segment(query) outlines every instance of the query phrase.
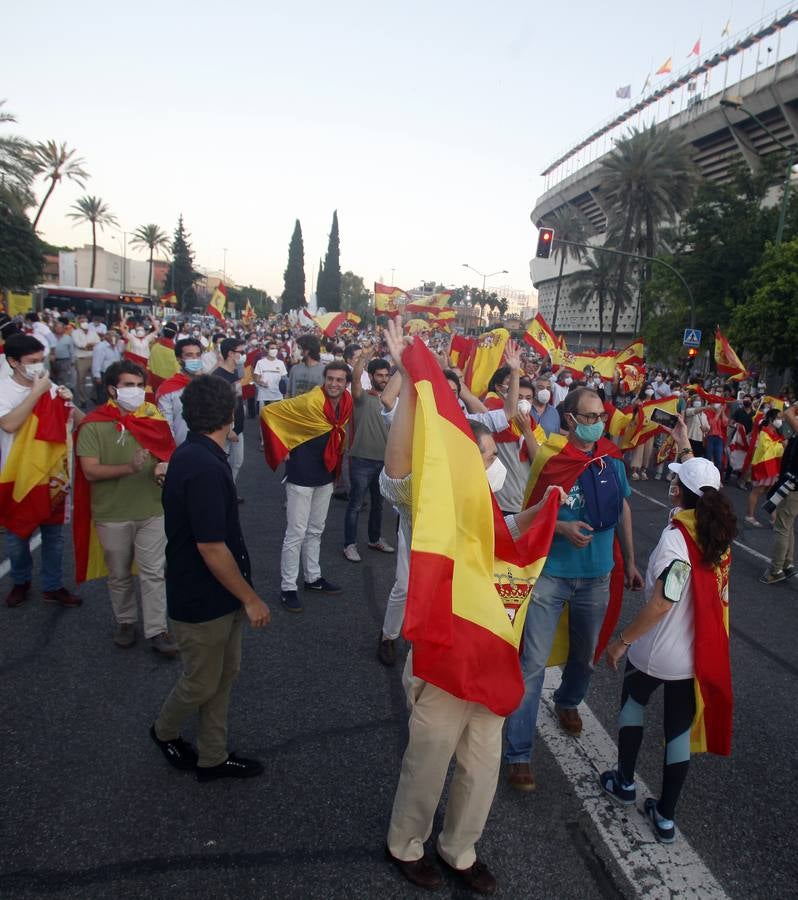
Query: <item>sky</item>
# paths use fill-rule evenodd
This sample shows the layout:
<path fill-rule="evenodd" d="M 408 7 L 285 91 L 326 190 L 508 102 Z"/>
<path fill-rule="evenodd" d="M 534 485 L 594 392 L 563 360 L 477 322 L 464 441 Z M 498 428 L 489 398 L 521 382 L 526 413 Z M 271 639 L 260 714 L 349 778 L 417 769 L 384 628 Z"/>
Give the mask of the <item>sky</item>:
<path fill-rule="evenodd" d="M 111 5 L 90 0 L 69 4 L 44 0 L 36 4 L 10 3 L 3 14 L 3 77 L 0 97 L 19 122 L 7 129 L 34 140 L 55 139 L 77 149 L 91 176 L 84 190 L 67 182 L 56 188 L 39 225 L 42 236 L 52 243 L 79 246 L 90 241 L 89 227 L 66 218 L 70 207 L 82 193 L 98 195 L 110 206 L 124 232 L 152 222 L 171 234 L 180 212 L 190 233 L 198 267 L 214 270 L 224 267 L 232 280 L 281 294 L 290 237 L 297 217 L 302 223 L 308 293 L 326 244 L 334 208 L 339 212 L 342 267 L 364 277 L 409 289 L 426 280 L 449 284 L 482 284 L 463 262 L 486 274 L 508 269 L 487 282 L 531 291 L 529 269 L 536 233 L 528 216 L 543 188 L 542 169 L 597 124 L 625 108 L 615 89 L 628 83 L 638 95 L 646 77 L 671 55 L 678 70 L 699 36 L 705 53 L 720 42 L 725 24 L 739 32 L 785 4 L 759 0 L 672 0 L 668 4 L 623 0 L 607 4 L 584 2 L 408 0 L 404 3 L 328 2 L 257 3 L 238 0 Z M 120 248 L 111 229 L 98 242 L 113 252 Z M 788 40 L 798 41 L 798 26 L 791 27 Z"/>

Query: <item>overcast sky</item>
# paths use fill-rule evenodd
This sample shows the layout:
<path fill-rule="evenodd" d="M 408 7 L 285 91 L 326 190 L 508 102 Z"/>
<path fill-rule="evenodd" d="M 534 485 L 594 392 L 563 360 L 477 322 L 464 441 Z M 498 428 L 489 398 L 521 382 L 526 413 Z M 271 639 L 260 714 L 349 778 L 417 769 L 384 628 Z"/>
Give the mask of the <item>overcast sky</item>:
<path fill-rule="evenodd" d="M 57 139 L 77 148 L 92 176 L 85 191 L 103 197 L 126 231 L 153 221 L 171 234 L 180 211 L 192 236 L 198 267 L 221 270 L 226 246 L 228 274 L 279 295 L 294 219 L 302 220 L 308 285 L 326 245 L 333 209 L 339 209 L 342 266 L 363 276 L 367 284 L 379 279 L 409 288 L 426 279 L 458 284 L 480 280 L 460 267 L 464 261 L 486 273 L 508 268 L 510 274 L 492 281 L 530 290 L 528 266 L 535 234 L 528 215 L 542 188 L 541 170 L 587 130 L 625 107 L 614 91 L 629 82 L 635 97 L 647 76 L 671 55 L 678 69 L 700 36 L 704 52 L 718 44 L 727 19 L 736 33 L 780 5 L 759 0 L 700 0 L 585 2 L 409 0 L 394 4 L 342 1 L 282 3 L 278 12 L 244 0 L 117 4 L 88 1 L 70 4 L 44 2 L 8 4 L 3 12 L 2 97 L 19 121 L 14 130 L 32 139 Z M 91 240 L 88 225 L 75 228 L 65 213 L 82 191 L 73 184 L 58 187 L 39 225 L 45 239 L 76 246 Z M 783 40 L 798 41 L 798 26 L 791 27 Z M 119 246 L 105 235 L 100 241 L 111 251 Z"/>

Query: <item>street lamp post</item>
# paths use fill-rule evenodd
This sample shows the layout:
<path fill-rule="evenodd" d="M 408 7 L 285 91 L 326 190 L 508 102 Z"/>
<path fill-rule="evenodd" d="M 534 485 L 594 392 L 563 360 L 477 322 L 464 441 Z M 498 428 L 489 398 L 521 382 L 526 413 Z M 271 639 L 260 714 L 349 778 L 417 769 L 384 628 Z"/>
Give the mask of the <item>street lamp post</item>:
<path fill-rule="evenodd" d="M 739 110 L 747 115 L 767 133 L 776 144 L 786 151 L 788 155 L 781 207 L 775 240 L 776 246 L 782 242 L 791 183 L 792 169 L 798 155 L 798 147 L 787 145 L 776 136 L 771 129 L 762 122 L 760 118 L 751 111 L 744 107 L 742 97 L 725 97 L 720 100 L 721 107 Z"/>
<path fill-rule="evenodd" d="M 469 269 L 479 275 L 483 280 L 482 288 L 483 300 L 484 298 L 487 277 L 489 278 L 499 274 L 509 274 L 508 270 L 499 270 L 495 272 L 486 274 L 478 270 L 469 264 L 465 263 L 461 266 Z"/>

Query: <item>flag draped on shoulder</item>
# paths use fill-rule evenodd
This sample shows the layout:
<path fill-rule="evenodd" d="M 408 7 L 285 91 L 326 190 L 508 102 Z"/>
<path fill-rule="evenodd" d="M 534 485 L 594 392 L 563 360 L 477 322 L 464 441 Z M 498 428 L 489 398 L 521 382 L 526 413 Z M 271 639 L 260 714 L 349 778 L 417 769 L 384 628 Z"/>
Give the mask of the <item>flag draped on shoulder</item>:
<path fill-rule="evenodd" d="M 189 376 L 179 370 L 176 374 L 168 378 L 160 384 L 156 392 L 156 396 L 157 400 L 166 395 L 177 391 L 181 391 L 191 382 Z"/>
<path fill-rule="evenodd" d="M 747 371 L 744 365 L 730 345 L 728 341 L 719 328 L 716 328 L 714 354 L 717 372 L 728 375 L 733 380 L 740 380 L 747 375 Z"/>
<path fill-rule="evenodd" d="M 206 314 L 214 316 L 219 322 L 224 322 L 227 302 L 227 288 L 221 281 L 214 290 L 209 302 Z"/>
<path fill-rule="evenodd" d="M 552 494 L 538 514 L 531 531 L 514 543 L 488 486 L 481 455 L 466 420 L 435 359 L 421 341 L 414 341 L 401 358 L 417 391 L 412 461 L 412 506 L 413 526 L 404 636 L 413 643 L 413 674 L 464 700 L 480 703 L 502 717 L 513 711 L 522 700 L 524 688 L 518 653 L 529 596 L 549 548 L 557 515 L 557 495 Z"/>
<path fill-rule="evenodd" d="M 756 430 L 756 434 L 752 435 L 752 442 L 754 446 L 750 462 L 751 468 L 751 477 L 754 482 L 773 478 L 779 475 L 782 457 L 784 453 L 784 440 L 778 432 L 769 426 L 764 426 Z"/>
<path fill-rule="evenodd" d="M 681 510 L 672 518 L 672 523 L 683 535 L 687 544 L 692 580 L 694 631 L 694 659 L 696 711 L 691 732 L 691 751 L 728 755 L 731 751 L 733 700 L 729 647 L 729 578 L 731 553 L 727 550 L 719 565 L 713 566 L 705 563 L 698 543 L 694 510 Z"/>
<path fill-rule="evenodd" d="M 180 366 L 174 352 L 175 341 L 161 336 L 151 345 L 150 354 L 147 366 L 149 387 L 155 392 L 165 380 L 177 374 L 180 370 Z"/>
<path fill-rule="evenodd" d="M 71 410 L 56 393 L 47 392 L 38 399 L 29 417 L 17 432 L 9 453 L 0 471 L 0 525 L 24 540 L 41 524 L 63 524 L 67 496 L 70 482 L 67 462 L 66 425 Z"/>
<path fill-rule="evenodd" d="M 347 390 L 340 397 L 337 410 L 322 388 L 317 386 L 310 391 L 297 397 L 283 400 L 264 406 L 261 412 L 261 423 L 266 461 L 274 471 L 295 447 L 327 433 L 329 437 L 324 454 L 324 463 L 329 472 L 339 472 L 345 442 L 346 428 L 352 413 L 353 403 L 351 395 Z"/>
<path fill-rule="evenodd" d="M 533 348 L 540 356 L 544 357 L 559 349 L 559 342 L 557 337 L 548 324 L 542 315 L 539 312 L 530 322 L 523 337 L 524 342 Z"/>
<path fill-rule="evenodd" d="M 159 461 L 168 461 L 175 449 L 175 442 L 168 423 L 154 404 L 145 403 L 133 412 L 124 412 L 113 400 L 96 408 L 85 416 L 73 435 L 73 444 L 76 449 L 80 430 L 90 423 L 114 423 L 121 436 L 128 430 L 141 447 L 147 450 Z M 101 544 L 97 536 L 91 512 L 91 487 L 83 472 L 80 462 L 76 458 L 74 468 L 74 504 L 72 525 L 75 560 L 75 573 L 77 584 L 102 577 L 108 574 Z"/>
<path fill-rule="evenodd" d="M 408 302 L 410 298 L 408 293 L 398 287 L 390 286 L 375 282 L 374 289 L 375 315 L 398 316 L 400 312 L 399 301 Z"/>

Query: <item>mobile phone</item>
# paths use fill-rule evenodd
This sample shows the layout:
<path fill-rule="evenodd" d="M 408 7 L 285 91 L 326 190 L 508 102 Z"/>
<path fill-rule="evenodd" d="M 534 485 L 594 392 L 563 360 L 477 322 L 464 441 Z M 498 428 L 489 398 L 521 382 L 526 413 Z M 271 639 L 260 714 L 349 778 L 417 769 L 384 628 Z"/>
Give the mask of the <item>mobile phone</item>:
<path fill-rule="evenodd" d="M 655 407 L 652 411 L 650 419 L 657 424 L 665 426 L 670 429 L 674 428 L 678 422 L 678 415 L 672 414 L 661 408 Z"/>

